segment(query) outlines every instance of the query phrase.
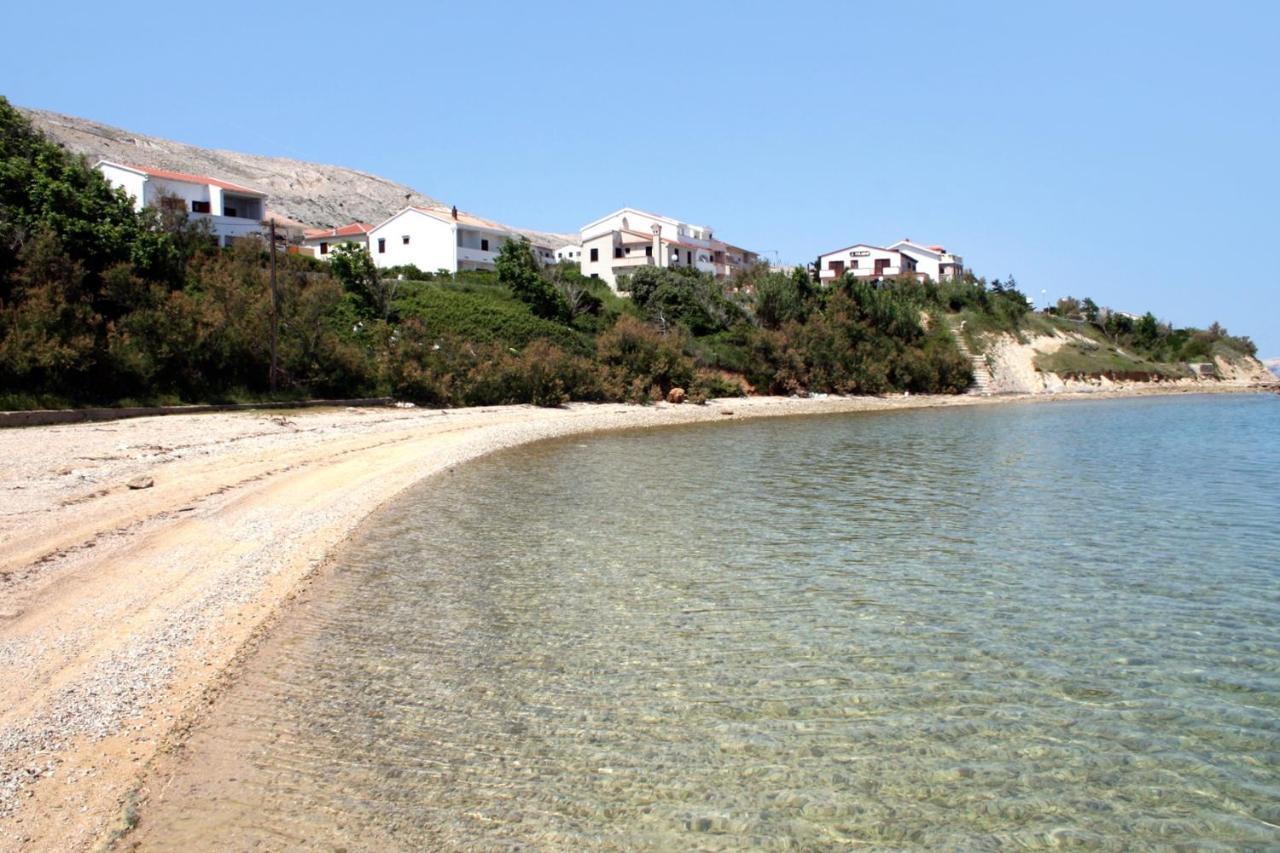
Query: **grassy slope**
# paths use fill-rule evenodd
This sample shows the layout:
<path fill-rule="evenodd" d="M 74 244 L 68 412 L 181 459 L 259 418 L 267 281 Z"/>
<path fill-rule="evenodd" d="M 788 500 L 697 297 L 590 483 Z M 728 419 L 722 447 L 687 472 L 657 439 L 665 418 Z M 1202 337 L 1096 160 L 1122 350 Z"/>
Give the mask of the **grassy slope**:
<path fill-rule="evenodd" d="M 496 284 L 469 283 L 457 285 L 445 282 L 406 282 L 397 301 L 397 307 L 402 317 L 418 317 L 432 335 L 451 335 L 463 340 L 522 347 L 539 338 L 548 340 L 572 352 L 583 352 L 590 349 L 590 342 L 584 334 L 570 327 L 534 316 L 525 304 L 514 298 L 506 288 Z"/>

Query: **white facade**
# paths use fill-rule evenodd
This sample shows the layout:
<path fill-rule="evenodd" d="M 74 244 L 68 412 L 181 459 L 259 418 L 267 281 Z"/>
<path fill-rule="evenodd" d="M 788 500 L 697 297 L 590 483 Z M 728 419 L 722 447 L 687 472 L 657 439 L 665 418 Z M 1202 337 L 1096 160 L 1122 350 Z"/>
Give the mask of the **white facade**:
<path fill-rule="evenodd" d="M 558 262 L 556 250 L 549 246 L 535 243 L 531 247 L 534 256 L 540 266 L 551 266 Z"/>
<path fill-rule="evenodd" d="M 582 257 L 582 245 L 579 243 L 563 246 L 555 251 L 555 257 L 557 261 L 567 261 L 577 263 L 581 263 Z"/>
<path fill-rule="evenodd" d="M 687 223 L 668 217 L 627 207 L 581 227 L 581 264 L 583 274 L 603 280 L 616 291 L 618 277 L 643 266 L 688 267 L 722 278 L 727 277 L 755 255 L 715 239 L 710 228 Z"/>
<path fill-rule="evenodd" d="M 863 244 L 857 244 L 820 255 L 818 263 L 818 276 L 821 283 L 833 283 L 839 281 L 847 272 L 857 277 L 881 278 L 916 273 L 916 263 L 914 259 L 896 250 Z"/>
<path fill-rule="evenodd" d="M 252 234 L 263 235 L 262 221 L 266 214 L 267 197 L 265 193 L 215 178 L 116 163 L 102 159 L 96 166 L 112 185 L 122 188 L 133 199 L 136 210 L 161 205 L 180 205 L 191 220 L 205 220 L 222 245 L 228 245 L 232 239 Z"/>
<path fill-rule="evenodd" d="M 300 245 L 301 252 L 326 261 L 333 249 L 340 245 L 356 245 L 369 250 L 369 232 L 374 227 L 363 223 L 352 223 L 348 225 L 329 229 L 313 229 L 306 231 Z"/>
<path fill-rule="evenodd" d="M 941 281 L 963 274 L 963 258 L 948 252 L 941 246 L 925 246 L 914 243 L 907 238 L 887 247 L 915 260 L 917 271 L 935 281 Z"/>
<path fill-rule="evenodd" d="M 425 272 L 444 270 L 451 273 L 466 270 L 494 270 L 498 250 L 508 239 L 519 239 L 519 235 L 494 223 L 467 214 L 419 207 L 407 207 L 372 229 L 368 236 L 369 251 L 378 267 L 390 267 L 412 264 Z M 553 261 L 555 253 L 548 247 L 534 247 L 535 256 L 544 262 Z"/>

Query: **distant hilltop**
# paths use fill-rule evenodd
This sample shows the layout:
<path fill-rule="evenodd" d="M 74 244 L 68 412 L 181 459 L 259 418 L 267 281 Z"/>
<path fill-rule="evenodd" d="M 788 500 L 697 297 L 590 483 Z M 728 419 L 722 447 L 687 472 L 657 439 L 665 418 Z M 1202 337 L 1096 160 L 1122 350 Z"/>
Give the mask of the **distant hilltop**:
<path fill-rule="evenodd" d="M 266 192 L 270 215 L 301 228 L 337 226 L 352 222 L 380 222 L 409 205 L 449 210 L 449 205 L 401 184 L 351 168 L 202 147 L 140 134 L 77 117 L 37 109 L 19 108 L 39 130 L 68 150 L 87 156 L 92 161 L 101 159 L 201 175 L 212 175 Z M 557 248 L 576 241 L 578 236 L 511 228 L 537 242 Z"/>
<path fill-rule="evenodd" d="M 1276 358 L 1274 359 L 1264 360 L 1263 363 L 1272 373 L 1279 377 L 1280 377 L 1280 358 Z"/>

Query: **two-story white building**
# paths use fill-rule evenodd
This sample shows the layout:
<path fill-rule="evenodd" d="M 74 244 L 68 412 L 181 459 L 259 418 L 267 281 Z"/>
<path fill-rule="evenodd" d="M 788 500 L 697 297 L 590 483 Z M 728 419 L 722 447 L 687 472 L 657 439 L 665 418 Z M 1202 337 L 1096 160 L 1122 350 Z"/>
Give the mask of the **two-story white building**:
<path fill-rule="evenodd" d="M 495 223 L 467 214 L 452 210 L 411 206 L 403 209 L 372 229 L 368 236 L 369 251 L 378 267 L 390 267 L 411 264 L 426 272 L 444 270 L 451 272 L 480 269 L 492 270 L 501 245 L 513 236 L 510 231 Z"/>
<path fill-rule="evenodd" d="M 603 280 L 616 291 L 619 276 L 626 275 L 643 266 L 686 267 L 724 278 L 756 259 L 754 254 L 717 240 L 710 228 L 627 207 L 581 227 L 581 268 L 585 275 Z"/>
<path fill-rule="evenodd" d="M 229 245 L 235 238 L 263 233 L 262 221 L 266 215 L 267 194 L 230 182 L 210 177 L 102 160 L 96 166 L 112 185 L 123 188 L 133 200 L 136 209 L 161 206 L 185 211 L 191 219 L 206 221 L 220 245 Z"/>
<path fill-rule="evenodd" d="M 368 236 L 374 225 L 356 222 L 339 227 L 320 229 L 306 229 L 300 245 L 302 253 L 326 260 L 333 249 L 340 245 L 353 244 L 368 249 Z"/>
<path fill-rule="evenodd" d="M 942 281 L 963 274 L 963 257 L 947 252 L 944 247 L 936 245 L 926 246 L 914 243 L 908 237 L 887 247 L 915 260 L 917 271 L 935 281 Z"/>
<path fill-rule="evenodd" d="M 567 261 L 575 263 L 581 263 L 582 255 L 582 244 L 569 244 L 559 248 L 555 252 L 555 257 L 557 261 Z"/>
<path fill-rule="evenodd" d="M 823 283 L 835 283 L 848 273 L 858 277 L 882 278 L 915 273 L 915 259 L 896 250 L 864 244 L 856 244 L 820 255 L 818 261 L 818 280 Z"/>
<path fill-rule="evenodd" d="M 522 239 L 520 234 L 498 223 L 458 211 L 456 207 L 450 210 L 412 206 L 405 208 L 368 231 L 368 249 L 377 266 L 385 268 L 411 264 L 426 272 L 440 271 L 493 270 L 499 249 L 509 240 Z M 531 248 L 536 259 L 542 266 L 556 263 L 556 252 L 552 246 L 534 243 Z"/>

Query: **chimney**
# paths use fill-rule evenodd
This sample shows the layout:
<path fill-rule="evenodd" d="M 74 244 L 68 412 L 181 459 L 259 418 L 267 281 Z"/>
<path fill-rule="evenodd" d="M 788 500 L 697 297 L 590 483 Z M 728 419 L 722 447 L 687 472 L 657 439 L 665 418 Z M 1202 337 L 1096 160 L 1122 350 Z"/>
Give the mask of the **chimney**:
<path fill-rule="evenodd" d="M 458 219 L 458 209 L 455 204 L 452 208 L 451 213 L 453 219 L 456 220 Z"/>
<path fill-rule="evenodd" d="M 653 236 L 652 241 L 653 265 L 662 266 L 663 262 L 661 256 L 661 227 L 658 223 L 654 223 L 651 227 Z"/>

